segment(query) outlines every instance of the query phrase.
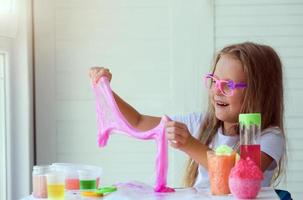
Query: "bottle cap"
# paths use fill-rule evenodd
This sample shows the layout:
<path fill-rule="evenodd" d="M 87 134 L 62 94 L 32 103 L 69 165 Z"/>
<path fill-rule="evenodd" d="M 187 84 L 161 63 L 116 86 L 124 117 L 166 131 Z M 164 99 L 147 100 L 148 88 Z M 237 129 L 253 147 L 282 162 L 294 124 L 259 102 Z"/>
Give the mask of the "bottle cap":
<path fill-rule="evenodd" d="M 259 113 L 249 113 L 247 114 L 240 114 L 239 117 L 239 123 L 245 125 L 245 126 L 256 125 L 260 126 L 261 124 L 261 114 Z"/>
<path fill-rule="evenodd" d="M 51 170 L 51 166 L 49 165 L 41 165 L 39 166 L 37 165 L 33 167 L 33 173 L 36 174 L 43 174 L 47 173 Z"/>

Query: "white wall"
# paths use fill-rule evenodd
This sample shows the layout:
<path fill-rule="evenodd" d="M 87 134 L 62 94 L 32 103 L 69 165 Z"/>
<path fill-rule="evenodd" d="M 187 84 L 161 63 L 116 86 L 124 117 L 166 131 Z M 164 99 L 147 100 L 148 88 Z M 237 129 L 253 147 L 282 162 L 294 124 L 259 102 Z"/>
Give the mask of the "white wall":
<path fill-rule="evenodd" d="M 273 47 L 279 54 L 284 65 L 285 119 L 286 132 L 285 133 L 288 139 L 288 167 L 286 180 L 280 184 L 279 188 L 289 190 L 292 194 L 294 199 L 302 199 L 303 195 L 301 186 L 303 183 L 303 175 L 302 171 L 303 157 L 302 158 L 303 150 L 302 146 L 303 140 L 302 129 L 303 109 L 300 102 L 303 97 L 303 89 L 302 85 L 303 81 L 303 70 L 302 66 L 303 58 L 302 54 L 303 50 L 303 1 L 299 0 L 254 0 L 250 1 L 232 0 L 228 1 L 220 0 L 215 0 L 215 48 L 218 49 L 228 44 L 246 41 L 246 40 L 267 44 Z"/>
<path fill-rule="evenodd" d="M 105 174 L 103 180 L 105 184 L 111 184 L 118 181 L 138 180 L 153 184 L 154 177 L 155 147 L 154 142 L 143 142 L 119 135 L 115 135 L 111 138 L 107 147 L 103 149 L 98 149 L 96 138 L 97 131 L 95 107 L 93 95 L 88 77 L 88 68 L 94 65 L 104 65 L 109 67 L 113 74 L 112 86 L 117 93 L 142 113 L 160 116 L 164 114 L 181 114 L 201 110 L 203 102 L 202 97 L 203 88 L 202 81 L 202 74 L 208 71 L 211 62 L 213 47 L 213 40 L 212 1 L 206 0 L 194 0 L 190 2 L 183 0 L 145 0 L 124 1 L 118 0 L 93 1 L 35 0 L 34 4 L 35 22 L 35 46 L 36 98 L 37 158 L 38 164 L 48 164 L 54 162 L 78 162 L 103 166 Z M 171 150 L 170 155 L 169 183 L 178 186 L 183 175 L 184 167 L 184 155 Z"/>
<path fill-rule="evenodd" d="M 6 199 L 6 177 L 7 179 L 6 172 L 6 125 L 5 121 L 6 108 L 5 103 L 6 105 L 5 84 L 5 74 L 4 72 L 7 66 L 6 63 L 6 58 L 7 56 L 5 52 L 0 52 L 0 178 L 0 199 Z"/>
<path fill-rule="evenodd" d="M 7 102 L 6 106 L 7 112 L 6 114 L 7 130 L 7 174 L 8 179 L 6 184 L 8 193 L 7 199 L 17 199 L 25 196 L 29 194 L 31 190 L 31 171 L 33 160 L 33 130 L 32 121 L 33 111 L 32 102 L 33 98 L 32 87 L 32 50 L 31 17 L 31 7 L 30 0 L 21 0 L 16 2 L 16 9 L 14 15 L 16 15 L 16 21 L 13 20 L 8 23 L 8 27 L 16 27 L 8 31 L 0 32 L 0 50 L 8 53 L 8 67 L 6 71 L 6 95 Z M 1 24 L 0 30 L 7 30 L 5 24 Z M 17 23 L 12 25 L 10 23 Z"/>

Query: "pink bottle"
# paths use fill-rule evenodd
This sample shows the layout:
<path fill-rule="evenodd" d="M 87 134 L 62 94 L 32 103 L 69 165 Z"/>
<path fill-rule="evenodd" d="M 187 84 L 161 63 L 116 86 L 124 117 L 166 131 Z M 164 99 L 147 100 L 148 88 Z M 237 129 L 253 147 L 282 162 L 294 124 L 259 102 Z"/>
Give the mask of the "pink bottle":
<path fill-rule="evenodd" d="M 46 174 L 50 172 L 51 168 L 49 165 L 44 165 L 46 166 L 34 166 L 33 168 L 32 175 L 33 191 L 32 195 L 36 198 L 47 198 L 47 187 Z"/>

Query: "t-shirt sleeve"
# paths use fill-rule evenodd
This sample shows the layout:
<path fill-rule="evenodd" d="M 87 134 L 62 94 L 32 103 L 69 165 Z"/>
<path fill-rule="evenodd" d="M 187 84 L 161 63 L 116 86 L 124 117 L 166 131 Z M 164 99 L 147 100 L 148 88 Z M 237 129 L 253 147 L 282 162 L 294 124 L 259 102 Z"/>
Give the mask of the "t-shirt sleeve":
<path fill-rule="evenodd" d="M 261 151 L 267 154 L 274 159 L 275 163 L 271 165 L 270 164 L 270 168 L 275 168 L 279 162 L 279 161 L 281 158 L 285 147 L 284 146 L 284 138 L 279 128 L 267 128 L 269 129 L 265 129 L 262 134 L 260 143 L 261 145 Z"/>
<path fill-rule="evenodd" d="M 200 125 L 202 121 L 202 113 L 191 113 L 186 115 L 182 115 L 168 116 L 172 119 L 171 120 L 179 122 L 186 124 L 191 134 L 192 135 L 197 138 L 199 133 L 198 132 Z"/>

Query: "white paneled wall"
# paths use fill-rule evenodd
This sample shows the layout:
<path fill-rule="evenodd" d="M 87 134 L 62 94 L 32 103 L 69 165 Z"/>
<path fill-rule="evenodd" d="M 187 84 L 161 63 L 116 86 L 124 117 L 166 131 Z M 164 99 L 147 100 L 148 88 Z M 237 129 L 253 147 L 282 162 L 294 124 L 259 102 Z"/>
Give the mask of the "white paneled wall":
<path fill-rule="evenodd" d="M 18 18 L 19 16 L 17 10 L 17 4 L 15 0 L 0 0 L 0 37 L 13 38 L 17 36 L 18 24 Z"/>
<path fill-rule="evenodd" d="M 278 51 L 284 65 L 285 107 L 286 135 L 288 138 L 288 167 L 286 180 L 278 187 L 289 190 L 292 194 L 294 199 L 302 199 L 303 195 L 301 186 L 303 183 L 303 172 L 302 168 L 303 160 L 303 150 L 302 145 L 303 141 L 302 128 L 303 110 L 300 101 L 303 97 L 303 70 L 302 66 L 303 60 L 303 1 L 299 0 L 253 0 L 249 1 L 233 0 L 215 0 L 215 48 L 219 49 L 228 44 L 246 41 L 252 41 L 270 45 Z"/>
<path fill-rule="evenodd" d="M 5 68 L 5 57 L 6 55 L 4 53 L 0 52 L 0 157 L 1 155 L 0 162 L 0 174 L 1 178 L 0 181 L 0 199 L 5 199 L 6 197 L 6 165 L 7 167 L 6 158 L 6 140 L 5 111 L 5 96 L 6 98 L 5 91 L 5 78 L 4 74 Z"/>
<path fill-rule="evenodd" d="M 153 184 L 154 180 L 155 148 L 155 143 L 151 141 L 140 141 L 121 135 L 113 135 L 110 139 L 107 147 L 101 150 L 97 146 L 97 132 L 95 106 L 94 99 L 88 76 L 89 66 L 102 65 L 109 67 L 113 74 L 112 87 L 118 94 L 142 113 L 160 116 L 164 114 L 180 114 L 200 110 L 206 102 L 200 100 L 205 97 L 201 80 L 202 74 L 208 71 L 212 56 L 213 48 L 213 2 L 208 0 L 194 0 L 190 2 L 183 0 L 135 0 L 131 1 L 117 0 L 93 0 L 89 1 L 75 0 L 34 0 L 35 21 L 35 54 L 36 106 L 36 129 L 37 147 L 36 152 L 38 164 L 48 164 L 54 162 L 74 162 L 99 165 L 104 168 L 104 184 L 111 184 L 118 181 L 138 180 Z M 176 186 L 180 185 L 184 169 L 184 154 L 170 149 L 169 174 L 169 183 Z"/>

